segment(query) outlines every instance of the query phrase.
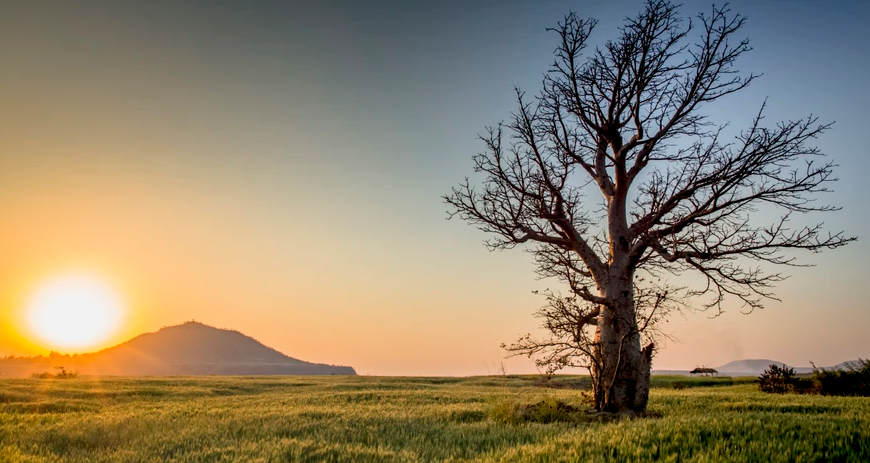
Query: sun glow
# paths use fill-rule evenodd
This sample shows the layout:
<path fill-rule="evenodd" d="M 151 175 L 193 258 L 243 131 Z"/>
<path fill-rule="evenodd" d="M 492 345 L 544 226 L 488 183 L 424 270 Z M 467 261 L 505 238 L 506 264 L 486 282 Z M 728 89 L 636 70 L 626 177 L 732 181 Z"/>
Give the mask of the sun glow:
<path fill-rule="evenodd" d="M 66 275 L 49 280 L 40 286 L 31 297 L 27 307 L 27 316 L 30 327 L 35 334 L 44 341 L 60 348 L 81 348 L 94 346 L 109 337 L 118 327 L 123 307 L 120 297 L 102 280 L 84 275 Z"/>

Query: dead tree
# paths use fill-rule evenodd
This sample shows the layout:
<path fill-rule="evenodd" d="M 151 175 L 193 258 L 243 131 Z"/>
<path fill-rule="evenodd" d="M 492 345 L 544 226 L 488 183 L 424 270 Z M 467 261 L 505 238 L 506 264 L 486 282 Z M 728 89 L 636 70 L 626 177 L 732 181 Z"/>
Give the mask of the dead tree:
<path fill-rule="evenodd" d="M 546 336 L 542 338 L 526 334 L 514 343 L 500 346 L 512 356 L 526 356 L 534 359 L 536 366 L 550 375 L 564 368 L 585 368 L 590 372 L 593 396 L 596 403 L 604 403 L 608 380 L 602 375 L 607 359 L 602 358 L 595 331 L 600 313 L 600 307 L 575 295 L 563 296 L 548 290 L 543 293 L 548 302 L 534 314 L 541 320 L 541 326 L 546 332 Z M 660 329 L 660 324 L 672 314 L 687 309 L 684 289 L 647 283 L 641 279 L 634 286 L 634 303 L 637 331 L 645 345 L 651 349 L 664 339 L 671 338 L 669 334 Z"/>
<path fill-rule="evenodd" d="M 759 264 L 796 265 L 792 251 L 834 249 L 855 239 L 840 232 L 829 233 L 820 224 L 805 225 L 807 213 L 835 211 L 837 207 L 816 203 L 818 194 L 829 190 L 834 165 L 811 142 L 830 127 L 813 116 L 766 126 L 763 119 L 764 103 L 746 129 L 729 137 L 725 126 L 715 124 L 702 112 L 706 106 L 747 87 L 758 76 L 741 74 L 734 65 L 750 48 L 748 40 L 737 37 L 746 19 L 720 6 L 692 21 L 682 18 L 676 6 L 667 1 L 650 0 L 638 17 L 627 18 L 616 39 L 590 51 L 586 45 L 597 22 L 570 13 L 553 30 L 558 38 L 554 62 L 544 78 L 542 92 L 531 101 L 517 89 L 518 106 L 510 121 L 491 128 L 481 138 L 487 149 L 473 158 L 475 172 L 483 176 L 481 184 L 467 179 L 444 198 L 451 212 L 491 235 L 486 244 L 493 250 L 531 243 L 539 274 L 566 282 L 575 297 L 592 305 L 584 316 L 575 319 L 575 332 L 594 325 L 590 356 L 593 376 L 602 378 L 602 390 L 596 396 L 598 409 L 612 411 L 643 411 L 647 405 L 653 343 L 642 346 L 636 298 L 637 278 L 663 278 L 691 271 L 702 275 L 706 284 L 688 290 L 689 297 L 703 297 L 698 306 L 721 311 L 726 297 L 740 301 L 748 311 L 762 306 L 763 299 L 775 298 L 771 287 L 785 277 L 781 272 L 765 273 Z"/>

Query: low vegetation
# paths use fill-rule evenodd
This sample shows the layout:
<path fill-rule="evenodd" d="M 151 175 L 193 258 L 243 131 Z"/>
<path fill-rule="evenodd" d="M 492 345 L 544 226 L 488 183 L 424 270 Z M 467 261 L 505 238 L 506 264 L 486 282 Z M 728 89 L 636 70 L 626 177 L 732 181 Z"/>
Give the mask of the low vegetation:
<path fill-rule="evenodd" d="M 37 373 L 33 373 L 31 377 L 34 379 L 76 379 L 79 375 L 78 371 L 67 371 L 64 366 L 56 366 L 55 369 L 59 371 L 55 375 L 49 372 Z"/>
<path fill-rule="evenodd" d="M 759 377 L 758 383 L 760 391 L 770 393 L 781 393 L 794 392 L 797 379 L 794 369 L 783 365 L 771 364 Z"/>
<path fill-rule="evenodd" d="M 818 394 L 832 396 L 859 396 L 866 397 L 870 396 L 870 360 L 860 360 L 841 369 L 824 369 L 814 368 L 812 375 L 796 375 L 794 369 L 783 365 L 772 364 L 762 374 L 758 380 L 759 389 L 763 392 L 774 393 L 789 393 Z"/>
<path fill-rule="evenodd" d="M 848 365 L 845 369 L 835 370 L 815 369 L 813 377 L 815 386 L 820 394 L 828 395 L 847 396 L 861 396 L 866 397 L 870 396 L 870 360 L 863 359 L 852 365 Z"/>
<path fill-rule="evenodd" d="M 537 402 L 525 404 L 516 399 L 500 399 L 494 402 L 488 409 L 488 417 L 498 423 L 516 425 L 529 422 L 542 423 L 553 423 L 557 422 L 576 423 L 583 421 L 589 421 L 589 414 L 585 413 L 583 409 L 552 397 L 547 397 Z"/>
<path fill-rule="evenodd" d="M 539 387 L 535 376 L 456 378 L 391 378 L 322 376 L 318 377 L 255 377 L 81 378 L 63 381 L 16 379 L 0 379 L 0 462 L 134 462 L 157 461 L 195 462 L 214 461 L 380 462 L 447 461 L 507 462 L 602 461 L 715 461 L 748 462 L 825 461 L 870 462 L 870 402 L 862 398 L 788 394 L 764 394 L 755 387 L 755 378 L 720 378 L 699 380 L 683 377 L 654 377 L 649 411 L 661 417 L 638 419 L 590 419 L 583 391 L 572 387 Z M 516 404 L 524 419 L 497 419 L 493 406 L 503 400 Z M 551 383 L 588 386 L 588 377 L 556 376 Z M 683 389 L 673 389 L 677 381 L 687 386 Z"/>

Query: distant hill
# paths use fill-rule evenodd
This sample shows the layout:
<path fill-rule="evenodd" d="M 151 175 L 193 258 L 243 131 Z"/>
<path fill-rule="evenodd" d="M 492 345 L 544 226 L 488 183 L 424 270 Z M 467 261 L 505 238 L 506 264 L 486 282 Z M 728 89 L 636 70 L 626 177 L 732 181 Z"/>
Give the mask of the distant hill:
<path fill-rule="evenodd" d="M 853 368 L 860 369 L 862 365 L 861 360 L 855 359 L 857 360 L 846 361 L 836 365 L 832 367 L 827 367 L 823 369 L 830 370 L 847 370 Z"/>
<path fill-rule="evenodd" d="M 744 359 L 730 362 L 724 365 L 715 368 L 720 375 L 735 376 L 757 376 L 764 372 L 771 364 L 784 365 L 784 362 L 767 359 Z M 861 363 L 857 360 L 852 360 L 828 367 L 819 367 L 826 370 L 844 370 L 850 365 L 858 367 Z M 689 375 L 691 370 L 654 370 L 652 374 L 663 375 Z M 794 369 L 796 373 L 801 374 L 811 373 L 813 371 L 812 367 L 795 367 L 785 364 L 785 365 Z"/>
<path fill-rule="evenodd" d="M 759 375 L 765 371 L 770 364 L 783 365 L 785 363 L 767 359 L 744 359 L 730 362 L 715 369 L 721 373 L 735 375 L 744 374 Z M 846 370 L 849 366 L 860 367 L 860 361 L 856 360 L 849 360 L 836 365 L 827 367 L 819 366 L 820 369 L 831 370 Z M 797 374 L 811 373 L 814 369 L 811 367 L 792 367 Z M 784 365 L 791 367 L 790 365 Z"/>
<path fill-rule="evenodd" d="M 237 331 L 221 329 L 195 322 L 188 322 L 180 325 L 165 327 L 156 332 L 143 334 L 116 346 L 94 353 L 72 356 L 58 356 L 11 359 L 0 360 L 0 370 L 7 376 L 19 376 L 45 371 L 55 365 L 63 365 L 69 370 L 76 370 L 85 375 L 157 376 L 168 375 L 350 375 L 356 374 L 352 367 L 312 363 L 289 357 Z"/>
<path fill-rule="evenodd" d="M 808 373 L 812 372 L 812 367 L 793 367 L 778 361 L 767 359 L 744 359 L 730 362 L 724 365 L 714 368 L 721 374 L 729 374 L 733 376 L 738 375 L 759 375 L 765 371 L 771 364 L 784 365 L 794 368 L 796 373 Z"/>

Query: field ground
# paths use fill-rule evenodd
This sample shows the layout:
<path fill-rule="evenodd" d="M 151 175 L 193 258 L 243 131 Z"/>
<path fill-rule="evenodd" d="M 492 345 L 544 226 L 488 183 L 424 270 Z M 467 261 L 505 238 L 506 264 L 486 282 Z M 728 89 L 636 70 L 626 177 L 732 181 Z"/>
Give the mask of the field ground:
<path fill-rule="evenodd" d="M 502 424 L 491 419 L 489 411 L 506 402 L 533 403 L 550 397 L 581 407 L 584 398 L 578 389 L 539 387 L 533 377 L 462 378 L 276 377 L 81 378 L 72 380 L 0 379 L 0 462 L 133 462 L 156 461 L 208 462 L 227 461 L 481 461 L 486 462 L 525 461 L 736 461 L 741 462 L 870 461 L 870 398 L 856 398 L 761 394 L 747 378 L 706 380 L 655 376 L 650 409 L 662 417 L 605 422 Z M 559 383 L 573 385 L 585 382 L 583 377 L 557 377 Z M 689 387 L 680 390 L 671 386 L 679 380 Z"/>

